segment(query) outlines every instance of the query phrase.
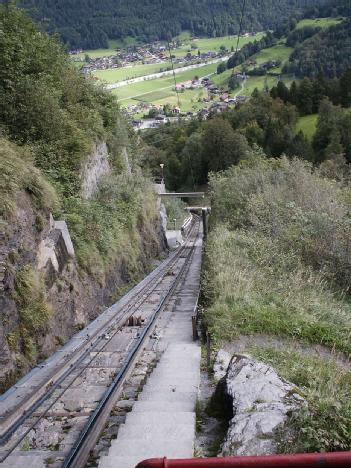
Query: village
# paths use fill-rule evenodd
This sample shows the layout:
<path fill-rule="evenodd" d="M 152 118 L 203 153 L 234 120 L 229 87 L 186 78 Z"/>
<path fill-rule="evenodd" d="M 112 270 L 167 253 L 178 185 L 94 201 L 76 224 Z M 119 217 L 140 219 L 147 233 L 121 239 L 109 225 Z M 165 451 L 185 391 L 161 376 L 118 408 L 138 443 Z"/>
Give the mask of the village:
<path fill-rule="evenodd" d="M 160 72 L 171 69 L 169 62 L 171 57 L 174 65 L 192 64 L 222 57 L 234 50 L 232 46 L 230 51 L 224 45 L 220 47 L 218 51 L 201 51 L 197 46 L 195 41 L 199 38 L 194 37 L 190 43 L 184 43 L 178 40 L 166 44 L 160 41 L 156 41 L 149 44 L 135 45 L 124 48 L 116 48 L 115 54 L 93 58 L 89 56 L 89 53 L 85 53 L 84 60 L 84 64 L 80 70 L 85 74 L 100 70 L 106 70 L 126 67 L 130 67 L 136 64 L 151 65 L 160 64 Z M 70 53 L 71 61 L 76 62 L 81 62 L 82 58 L 83 50 L 72 50 Z M 255 36 L 255 33 L 245 33 L 243 37 Z M 180 48 L 185 51 L 181 54 L 172 52 L 179 51 Z M 162 68 L 161 65 L 168 63 L 166 67 Z"/>
<path fill-rule="evenodd" d="M 189 120 L 193 118 L 198 118 L 205 120 L 211 115 L 225 112 L 239 103 L 246 101 L 247 97 L 238 94 L 234 96 L 230 95 L 229 90 L 216 86 L 208 76 L 202 79 L 195 78 L 176 85 L 176 89 L 178 96 L 187 89 L 204 88 L 207 92 L 207 96 L 201 99 L 202 107 L 199 111 L 182 112 L 180 107 L 176 106 L 171 106 L 170 104 L 160 105 L 142 101 L 129 105 L 123 109 L 123 113 L 132 125 L 135 130 L 158 127 L 159 125 L 181 119 L 184 120 Z M 243 81 L 247 79 L 245 75 L 238 74 L 238 78 L 241 78 Z M 135 118 L 136 114 L 142 118 Z"/>

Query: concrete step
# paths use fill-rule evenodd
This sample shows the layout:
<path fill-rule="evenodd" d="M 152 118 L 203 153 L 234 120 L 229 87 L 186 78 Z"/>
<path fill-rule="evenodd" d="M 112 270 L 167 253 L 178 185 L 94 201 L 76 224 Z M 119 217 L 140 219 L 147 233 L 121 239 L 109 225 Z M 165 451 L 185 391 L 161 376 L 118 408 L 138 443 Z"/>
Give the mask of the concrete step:
<path fill-rule="evenodd" d="M 148 383 L 143 387 L 143 390 L 158 393 L 159 391 L 174 392 L 172 393 L 181 392 L 190 392 L 198 390 L 199 384 L 195 382 L 187 383 L 180 382 L 178 383 L 171 383 L 164 381 L 166 380 L 162 380 L 158 382 Z"/>
<path fill-rule="evenodd" d="M 144 390 L 139 396 L 139 401 L 148 401 L 171 402 L 191 402 L 195 404 L 196 400 L 198 396 L 198 391 L 186 392 L 181 392 L 161 391 L 156 393 L 153 391 L 148 391 Z"/>
<path fill-rule="evenodd" d="M 187 377 L 182 378 L 182 374 L 177 372 L 178 371 L 175 371 L 171 373 L 163 373 L 161 372 L 157 374 L 153 373 L 147 380 L 147 383 L 161 383 L 161 382 L 173 384 L 173 383 L 177 384 L 180 382 L 186 384 L 192 384 L 196 383 L 200 380 L 199 379 L 195 373 L 193 374 L 189 372 Z"/>
<path fill-rule="evenodd" d="M 163 377 L 168 380 L 172 379 L 173 377 L 179 379 L 179 377 L 180 373 L 176 370 L 171 370 L 167 369 L 163 370 L 159 370 L 158 368 L 155 368 L 148 380 L 148 382 L 151 378 L 158 377 Z M 200 374 L 199 370 L 193 370 L 195 371 L 190 370 L 192 371 L 182 371 L 182 380 L 189 380 L 193 379 L 197 380 L 200 379 Z"/>
<path fill-rule="evenodd" d="M 152 441 L 156 438 L 159 442 L 162 438 L 167 440 L 176 439 L 193 439 L 195 435 L 195 428 L 193 424 L 165 424 L 161 423 L 161 424 L 154 426 L 150 424 L 135 425 L 125 424 L 120 427 L 118 433 L 118 440 L 127 439 L 134 439 L 139 438 Z"/>
<path fill-rule="evenodd" d="M 178 411 L 183 412 L 190 412 L 194 411 L 195 406 L 192 401 L 179 401 L 174 402 L 154 401 L 143 401 L 139 400 L 134 403 L 132 412 L 156 412 L 154 411 L 161 412 L 165 412 L 165 413 Z"/>
<path fill-rule="evenodd" d="M 146 459 L 144 458 L 146 457 L 136 456 L 114 456 L 113 459 L 108 456 L 104 456 L 100 458 L 99 464 L 99 468 L 135 468 L 138 463 Z"/>
<path fill-rule="evenodd" d="M 167 413 L 155 411 L 155 412 L 142 413 L 134 412 L 133 411 L 127 414 L 125 424 L 140 424 L 140 425 L 144 424 L 157 426 L 161 424 L 174 424 L 172 425 L 181 424 L 195 424 L 195 413 L 191 412 L 185 412 Z"/>
<path fill-rule="evenodd" d="M 131 439 L 133 438 L 121 440 L 117 439 L 110 448 L 109 453 L 109 457 L 114 458 L 114 456 L 140 456 L 141 459 L 165 457 L 172 458 L 178 458 L 179 456 L 186 457 L 193 457 L 193 441 L 190 439 L 172 439 L 170 440 L 154 438 L 152 444 L 148 438 L 147 440 L 140 438 Z"/>

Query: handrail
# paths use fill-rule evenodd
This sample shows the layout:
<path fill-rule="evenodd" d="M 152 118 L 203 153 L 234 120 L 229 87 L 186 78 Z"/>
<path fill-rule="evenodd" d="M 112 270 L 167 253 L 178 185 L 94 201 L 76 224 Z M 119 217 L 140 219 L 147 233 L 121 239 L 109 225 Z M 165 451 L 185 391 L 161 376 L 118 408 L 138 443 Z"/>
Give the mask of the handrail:
<path fill-rule="evenodd" d="M 346 468 L 350 468 L 351 464 L 351 452 L 333 452 L 329 453 L 319 453 L 299 454 L 277 455 L 254 456 L 242 457 L 228 457 L 206 458 L 180 459 L 157 458 L 145 460 L 139 463 L 136 468 L 188 468 L 201 467 L 212 468 L 222 467 L 245 468 L 310 468 L 315 467 Z"/>

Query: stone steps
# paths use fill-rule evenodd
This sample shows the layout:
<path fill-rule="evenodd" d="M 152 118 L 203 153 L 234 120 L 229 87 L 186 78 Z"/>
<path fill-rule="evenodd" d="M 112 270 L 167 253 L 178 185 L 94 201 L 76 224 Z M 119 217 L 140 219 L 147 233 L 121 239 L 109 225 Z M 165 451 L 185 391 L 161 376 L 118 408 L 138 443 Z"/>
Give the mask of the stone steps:
<path fill-rule="evenodd" d="M 186 280 L 185 285 L 190 282 L 195 287 L 187 288 L 186 294 L 181 293 L 175 307 L 174 311 L 165 331 L 162 335 L 160 345 L 164 351 L 158 364 L 148 379 L 131 412 L 127 414 L 125 424 L 121 425 L 116 440 L 112 441 L 108 454 L 100 459 L 99 468 L 131 468 L 136 466 L 140 461 L 151 458 L 189 458 L 193 457 L 196 417 L 195 412 L 200 376 L 201 347 L 192 341 L 192 323 L 191 318 L 197 298 L 197 286 L 199 282 L 199 269 L 201 262 L 201 246 L 195 255 Z"/>

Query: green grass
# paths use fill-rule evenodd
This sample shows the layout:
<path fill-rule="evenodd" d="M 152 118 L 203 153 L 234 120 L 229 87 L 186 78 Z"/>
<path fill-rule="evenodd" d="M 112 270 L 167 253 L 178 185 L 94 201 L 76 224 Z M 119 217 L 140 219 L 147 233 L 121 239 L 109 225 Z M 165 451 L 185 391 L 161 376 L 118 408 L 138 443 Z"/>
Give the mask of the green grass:
<path fill-rule="evenodd" d="M 309 115 L 301 117 L 298 120 L 296 130 L 297 128 L 297 132 L 302 131 L 308 140 L 311 141 L 316 131 L 316 127 L 318 118 L 318 114 L 312 114 L 314 115 Z"/>
<path fill-rule="evenodd" d="M 316 26 L 323 28 L 327 28 L 336 24 L 340 23 L 343 19 L 344 18 L 336 18 L 329 17 L 325 18 L 307 19 L 302 20 L 297 24 L 296 29 L 302 28 L 308 26 Z"/>
<path fill-rule="evenodd" d="M 197 53 L 198 50 L 203 53 L 207 52 L 212 51 L 218 52 L 223 44 L 228 50 L 230 53 L 232 46 L 235 50 L 237 42 L 237 36 L 230 35 L 232 36 L 227 36 L 212 38 L 201 38 L 187 41 L 183 46 L 176 49 L 172 50 L 172 54 L 178 57 L 186 55 L 190 49 L 193 53 Z M 255 40 L 260 40 L 264 35 L 264 33 L 259 33 L 252 37 L 241 37 L 239 41 L 239 46 L 240 48 L 244 45 Z M 191 49 L 192 44 L 197 47 L 195 49 Z"/>
<path fill-rule="evenodd" d="M 250 342 L 259 345 L 242 350 L 273 366 L 282 376 L 295 384 L 308 403 L 308 407 L 292 413 L 285 427 L 280 428 L 277 438 L 280 452 L 302 452 L 351 450 L 351 375 L 350 368 L 351 346 L 350 338 L 351 320 L 351 305 L 349 296 L 344 292 L 350 256 L 344 249 L 349 242 L 350 230 L 348 221 L 349 203 L 347 198 L 350 191 L 344 185 L 323 178 L 307 163 L 300 160 L 268 160 L 254 152 L 243 164 L 211 177 L 210 183 L 212 195 L 211 230 L 206 245 L 203 279 L 203 292 L 206 324 L 216 348 L 235 341 L 242 335 L 250 337 Z"/>
<path fill-rule="evenodd" d="M 166 62 L 161 64 L 137 64 L 132 66 L 106 70 L 98 70 L 93 72 L 93 75 L 97 77 L 101 80 L 109 83 L 113 83 L 142 76 L 146 76 L 154 73 L 158 73 L 162 71 L 171 66 L 170 62 Z"/>
<path fill-rule="evenodd" d="M 86 55 L 93 59 L 98 58 L 105 56 L 110 56 L 116 54 L 116 48 L 122 48 L 136 44 L 137 41 L 133 37 L 128 37 L 123 40 L 110 40 L 108 49 L 100 49 L 86 50 L 81 53 L 73 56 L 76 57 L 80 57 L 83 61 Z"/>
<path fill-rule="evenodd" d="M 283 41 L 282 41 L 272 47 L 262 50 L 252 57 L 260 65 L 271 60 L 277 60 L 281 61 L 281 65 L 270 71 L 274 73 L 280 73 L 282 67 L 289 57 L 293 50 L 292 48 L 286 47 Z M 255 88 L 262 91 L 267 86 L 270 88 L 278 83 L 278 77 L 268 75 L 266 76 L 255 76 L 249 77 L 246 83 L 245 89 L 242 91 L 238 89 L 234 91 L 234 94 L 238 93 L 242 95 L 249 96 L 251 95 Z M 216 85 L 226 88 L 228 83 L 229 78 L 233 70 L 228 70 L 221 74 L 214 76 L 213 80 Z M 292 81 L 292 77 L 286 76 L 281 76 L 282 81 L 289 85 Z M 235 67 L 235 71 L 241 71 L 242 65 Z"/>
<path fill-rule="evenodd" d="M 279 60 L 283 62 L 287 61 L 293 51 L 293 48 L 286 47 L 284 43 L 281 42 L 269 48 L 261 50 L 258 54 L 254 55 L 252 58 L 256 60 L 258 65 L 266 62 L 272 60 Z"/>
<path fill-rule="evenodd" d="M 116 94 L 122 105 L 125 100 L 136 98 L 143 101 L 147 94 L 157 91 L 163 91 L 166 89 L 172 93 L 177 94 L 173 91 L 174 85 L 174 81 L 172 76 L 163 77 L 151 80 L 146 80 L 142 82 L 135 83 L 112 90 L 113 93 Z M 202 77 L 216 72 L 217 64 L 211 64 L 213 65 L 208 65 L 195 69 L 185 71 L 176 75 L 177 83 L 180 83 L 192 79 L 196 76 Z"/>

